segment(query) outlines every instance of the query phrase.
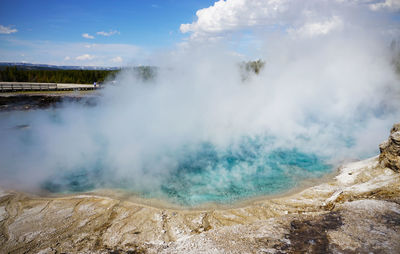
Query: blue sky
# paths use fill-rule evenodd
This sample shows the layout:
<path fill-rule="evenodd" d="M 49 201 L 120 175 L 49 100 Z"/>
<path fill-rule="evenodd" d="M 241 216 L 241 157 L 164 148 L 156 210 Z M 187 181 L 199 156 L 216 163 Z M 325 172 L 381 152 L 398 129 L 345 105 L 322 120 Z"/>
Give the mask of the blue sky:
<path fill-rule="evenodd" d="M 89 0 L 83 1 L 56 1 L 6 0 L 1 0 L 0 5 L 0 25 L 10 29 L 17 29 L 17 32 L 8 34 L 0 34 L 0 61 L 26 61 L 58 63 L 57 59 L 49 57 L 39 57 L 35 59 L 29 56 L 31 52 L 40 48 L 40 44 L 50 44 L 49 49 L 56 43 L 67 44 L 66 50 L 71 50 L 72 44 L 116 44 L 129 45 L 149 51 L 172 46 L 181 41 L 184 36 L 179 30 L 180 24 L 193 22 L 197 10 L 212 5 L 214 1 L 208 0 L 142 0 L 120 1 Z M 73 52 L 65 52 L 63 59 L 77 57 Z M 99 32 L 111 33 L 110 37 L 98 34 Z M 83 38 L 84 33 L 94 37 L 93 39 Z"/>
<path fill-rule="evenodd" d="M 201 43 L 224 42 L 227 48 L 237 54 L 258 57 L 256 51 L 265 46 L 270 34 L 281 33 L 289 39 L 300 40 L 326 37 L 332 34 L 347 37 L 354 33 L 373 34 L 375 38 L 400 39 L 400 0 L 223 0 L 132 0 L 128 1 L 82 0 L 78 1 L 74 0 L 0 0 L 0 62 L 22 62 L 69 65 L 116 66 L 146 64 L 158 52 Z"/>
<path fill-rule="evenodd" d="M 18 37 L 33 40 L 74 41 L 82 40 L 81 33 L 88 33 L 94 35 L 99 31 L 117 30 L 121 34 L 107 38 L 96 35 L 96 42 L 118 42 L 157 47 L 172 43 L 180 39 L 179 27 L 181 23 L 190 22 L 194 19 L 196 10 L 210 6 L 214 1 L 206 0 L 187 0 L 183 1 L 173 0 L 143 0 L 121 1 L 88 0 L 82 1 L 52 1 L 2 0 L 0 11 L 0 24 L 18 28 Z"/>

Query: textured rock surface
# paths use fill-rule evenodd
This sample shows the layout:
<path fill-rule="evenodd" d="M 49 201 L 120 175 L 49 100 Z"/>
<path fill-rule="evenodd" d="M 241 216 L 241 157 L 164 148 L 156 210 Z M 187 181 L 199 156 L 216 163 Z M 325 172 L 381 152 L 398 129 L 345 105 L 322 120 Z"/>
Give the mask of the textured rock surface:
<path fill-rule="evenodd" d="M 189 210 L 158 208 L 128 201 L 92 194 L 57 197 L 37 197 L 11 191 L 0 190 L 0 253 L 371 253 L 400 253 L 400 174 L 390 168 L 382 167 L 385 163 L 381 158 L 385 152 L 394 150 L 388 146 L 381 156 L 350 164 L 340 168 L 336 177 L 330 181 L 284 197 L 257 201 L 236 208 L 220 209 Z"/>
<path fill-rule="evenodd" d="M 380 151 L 381 153 L 379 159 L 382 166 L 391 168 L 392 169 L 398 172 L 400 172 L 400 123 L 394 125 L 391 131 L 391 133 L 388 140 L 384 142 L 380 145 Z"/>

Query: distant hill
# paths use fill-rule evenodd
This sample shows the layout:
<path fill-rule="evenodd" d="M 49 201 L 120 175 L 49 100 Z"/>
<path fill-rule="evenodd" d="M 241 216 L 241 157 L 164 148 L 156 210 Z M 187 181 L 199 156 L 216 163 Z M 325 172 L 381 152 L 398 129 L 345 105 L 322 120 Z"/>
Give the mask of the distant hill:
<path fill-rule="evenodd" d="M 55 65 L 39 64 L 26 63 L 10 62 L 0 62 L 0 70 L 4 70 L 7 67 L 15 67 L 19 70 L 111 70 L 118 70 L 122 68 L 116 67 L 108 67 L 88 66 L 59 66 Z"/>

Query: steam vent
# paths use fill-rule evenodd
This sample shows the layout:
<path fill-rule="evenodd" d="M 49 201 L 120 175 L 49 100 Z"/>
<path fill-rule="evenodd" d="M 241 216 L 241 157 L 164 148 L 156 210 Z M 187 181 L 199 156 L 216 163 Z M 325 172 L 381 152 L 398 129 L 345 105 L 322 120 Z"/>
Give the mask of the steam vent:
<path fill-rule="evenodd" d="M 391 131 L 389 139 L 380 146 L 381 152 L 380 156 L 357 162 L 348 164 L 339 168 L 336 176 L 325 182 L 282 197 L 260 199 L 225 209 L 213 207 L 201 209 L 175 209 L 131 199 L 111 198 L 97 192 L 51 197 L 40 197 L 7 190 L 0 190 L 0 253 L 400 253 L 400 124 L 396 124 Z"/>

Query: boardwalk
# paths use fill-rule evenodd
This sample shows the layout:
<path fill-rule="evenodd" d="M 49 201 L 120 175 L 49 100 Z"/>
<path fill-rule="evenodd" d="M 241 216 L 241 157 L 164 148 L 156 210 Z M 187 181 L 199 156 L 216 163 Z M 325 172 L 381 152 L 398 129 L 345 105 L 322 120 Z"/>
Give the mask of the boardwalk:
<path fill-rule="evenodd" d="M 94 86 L 94 84 L 83 84 L 49 83 L 42 83 L 22 82 L 0 82 L 0 92 L 24 91 L 63 91 L 86 90 L 92 90 L 97 89 L 100 87 L 98 85 Z"/>

